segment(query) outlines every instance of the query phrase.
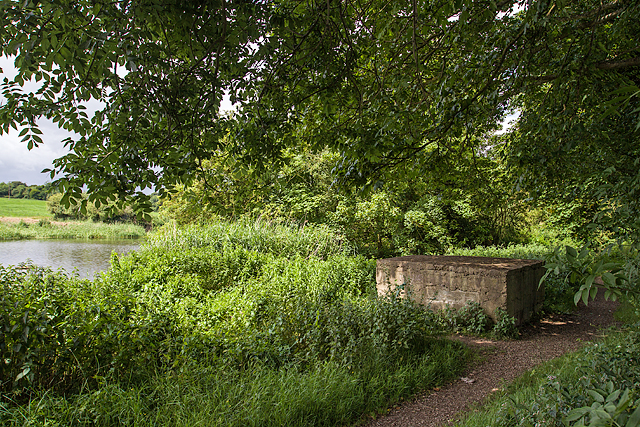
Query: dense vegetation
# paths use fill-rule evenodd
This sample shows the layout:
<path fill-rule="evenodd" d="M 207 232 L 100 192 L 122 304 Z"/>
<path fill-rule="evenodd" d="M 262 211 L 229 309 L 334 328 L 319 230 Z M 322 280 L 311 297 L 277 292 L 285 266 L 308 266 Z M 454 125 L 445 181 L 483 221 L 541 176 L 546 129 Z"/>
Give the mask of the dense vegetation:
<path fill-rule="evenodd" d="M 361 192 L 357 186 L 334 186 L 331 171 L 340 157 L 334 152 L 326 149 L 319 153 L 300 149 L 288 153 L 286 164 L 259 175 L 260 182 L 247 181 L 244 176 L 236 176 L 220 163 L 209 163 L 206 167 L 206 177 L 192 186 L 180 189 L 172 198 L 163 200 L 162 212 L 182 224 L 205 222 L 212 218 L 236 218 L 247 215 L 306 223 L 325 224 L 337 230 L 356 247 L 359 253 L 375 257 L 423 253 L 443 253 L 452 248 L 527 242 L 535 238 L 545 243 L 552 243 L 540 233 L 534 233 L 531 229 L 535 221 L 526 219 L 527 208 L 523 201 L 524 194 L 512 192 L 500 162 L 490 158 L 477 161 L 475 169 L 461 164 L 455 180 L 448 178 L 445 183 L 430 175 L 406 181 L 400 177 L 368 192 Z M 557 242 L 557 231 L 553 236 Z"/>
<path fill-rule="evenodd" d="M 446 331 L 485 334 L 491 326 L 486 313 L 472 304 L 457 311 L 430 312 L 396 296 L 377 297 L 373 275 L 374 261 L 356 253 L 355 247 L 329 227 L 318 225 L 296 226 L 243 219 L 233 222 L 214 220 L 205 226 L 165 227 L 151 236 L 140 252 L 112 257 L 111 268 L 90 282 L 32 266 L 0 268 L 2 334 L 2 395 L 0 421 L 5 425 L 58 423 L 64 425 L 185 425 L 214 420 L 220 425 L 331 425 L 352 423 L 365 414 L 373 414 L 417 391 L 442 384 L 466 366 L 465 348 L 437 336 Z M 548 278 L 545 310 L 570 310 L 576 288 L 569 279 L 571 271 L 559 270 Z M 453 254 L 549 258 L 550 246 L 533 244 L 453 250 Z M 636 371 L 615 365 L 628 376 L 612 385 L 596 376 L 570 396 L 583 396 L 584 389 L 618 391 L 616 404 Z M 503 315 L 491 334 L 501 336 L 518 336 L 507 316 Z M 541 413 L 545 417 L 560 417 L 588 402 L 570 397 L 561 411 Z M 607 373 L 613 362 L 602 351 L 589 353 L 583 363 L 600 363 Z M 636 354 L 633 348 L 621 347 L 622 363 L 632 363 Z M 509 426 L 511 411 L 521 411 L 517 405 L 500 415 Z M 600 257 L 619 258 L 622 254 L 604 253 Z M 629 416 L 633 405 L 623 408 Z"/>
<path fill-rule="evenodd" d="M 91 283 L 40 270 L 3 268 L 2 422 L 9 425 L 30 422 L 44 424 L 195 424 L 206 419 L 229 425 L 332 425 L 349 423 L 421 388 L 441 383 L 460 368 L 465 350 L 434 337 L 445 328 L 486 334 L 486 315 L 472 305 L 457 313 L 430 314 L 403 300 L 375 297 L 371 273 L 373 257 L 422 253 L 452 253 L 544 258 L 548 266 L 546 310 L 563 311 L 594 296 L 597 276 L 603 280 L 607 296 L 624 299 L 634 311 L 640 310 L 640 202 L 640 100 L 639 1 L 481 1 L 397 0 L 226 2 L 125 1 L 108 3 L 84 0 L 6 1 L 1 5 L 0 53 L 15 55 L 17 74 L 1 83 L 6 102 L 0 105 L 0 133 L 17 130 L 30 150 L 43 142 L 36 120 L 45 116 L 79 137 L 65 141 L 71 152 L 55 161 L 50 173 L 61 195 L 51 201 L 56 216 L 104 219 L 135 200 L 140 213 L 153 211 L 149 187 L 161 192 L 163 214 L 185 228 L 164 227 L 140 253 L 113 259 L 111 269 Z M 498 416 L 499 423 L 575 423 L 613 413 L 618 424 L 636 425 L 637 392 L 636 332 L 626 342 L 616 341 L 571 360 L 579 377 L 561 374 L 569 386 L 552 381 L 532 400 L 539 413 L 508 405 Z M 223 94 L 228 94 L 238 109 L 226 116 L 219 111 Z M 512 128 L 498 136 L 501 121 L 511 112 L 519 113 Z M 93 98 L 105 105 L 90 118 L 82 104 Z M 579 412 L 592 401 L 577 397 L 586 393 L 605 409 Z M 504 317 L 493 333 L 510 331 L 508 318 Z"/>
<path fill-rule="evenodd" d="M 28 199 L 45 200 L 52 189 L 51 184 L 39 185 L 31 185 L 31 186 L 19 181 L 12 181 L 10 182 L 0 182 L 0 197 L 4 197 L 20 199 Z"/>
<path fill-rule="evenodd" d="M 2 410 L 0 416 L 3 425 L 21 425 L 25 418 L 38 423 L 58 423 L 62 425 L 112 425 L 116 423 L 143 425 L 193 425 L 202 420 L 219 425 L 335 425 L 355 421 L 363 414 L 376 412 L 417 390 L 440 385 L 465 366 L 466 355 L 461 345 L 437 338 L 440 329 L 434 315 L 403 299 L 376 297 L 373 275 L 374 262 L 358 255 L 338 235 L 323 227 L 296 228 L 249 221 L 180 229 L 168 227 L 153 235 L 140 252 L 112 259 L 111 268 L 91 282 L 36 268 L 31 273 L 5 266 L 0 269 L 2 326 Z"/>

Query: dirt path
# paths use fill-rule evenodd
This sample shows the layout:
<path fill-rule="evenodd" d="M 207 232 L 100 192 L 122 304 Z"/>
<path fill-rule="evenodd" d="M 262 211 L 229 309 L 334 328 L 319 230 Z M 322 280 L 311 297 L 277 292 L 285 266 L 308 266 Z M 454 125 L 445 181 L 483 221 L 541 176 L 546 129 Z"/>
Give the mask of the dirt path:
<path fill-rule="evenodd" d="M 0 216 L 0 222 L 3 222 L 11 224 L 16 224 L 22 221 L 29 225 L 38 223 L 40 220 L 39 218 L 25 217 L 8 217 Z M 53 221 L 49 220 L 52 225 L 65 226 L 69 224 L 68 222 L 58 221 Z"/>
<path fill-rule="evenodd" d="M 601 291 L 597 300 L 589 303 L 588 308 L 581 305 L 576 313 L 571 315 L 555 315 L 523 330 L 523 338 L 517 341 L 501 341 L 481 340 L 462 337 L 455 338 L 479 350 L 486 355 L 486 360 L 469 371 L 456 381 L 436 391 L 428 392 L 391 410 L 389 414 L 367 424 L 368 427 L 415 426 L 440 426 L 448 424 L 473 405 L 480 403 L 493 392 L 498 391 L 502 385 L 509 382 L 539 364 L 580 348 L 587 342 L 600 336 L 599 330 L 615 323 L 613 315 L 618 303 L 604 300 Z"/>

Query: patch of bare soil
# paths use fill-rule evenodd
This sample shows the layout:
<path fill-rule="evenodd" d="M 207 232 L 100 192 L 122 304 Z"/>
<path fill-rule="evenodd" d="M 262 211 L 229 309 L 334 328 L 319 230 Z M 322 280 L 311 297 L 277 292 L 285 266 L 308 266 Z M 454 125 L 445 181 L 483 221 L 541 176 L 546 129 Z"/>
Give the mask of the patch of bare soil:
<path fill-rule="evenodd" d="M 28 217 L 0 217 L 0 222 L 12 224 L 16 224 L 22 221 L 27 224 L 31 225 L 36 224 L 40 221 L 40 219 Z M 58 221 L 50 221 L 51 225 L 61 226 L 65 226 L 69 224 L 68 222 Z"/>
<path fill-rule="evenodd" d="M 554 315 L 523 329 L 521 339 L 514 341 L 497 341 L 458 336 L 452 338 L 463 342 L 485 355 L 485 360 L 471 368 L 455 381 L 439 389 L 429 391 L 411 401 L 398 405 L 387 414 L 367 424 L 368 427 L 415 426 L 438 426 L 449 425 L 472 407 L 480 403 L 492 393 L 522 374 L 541 363 L 579 349 L 589 342 L 602 336 L 601 329 L 615 324 L 613 313 L 619 303 L 604 300 L 603 292 L 599 292 L 598 298 L 586 307 L 581 303 L 576 313 L 569 315 Z"/>

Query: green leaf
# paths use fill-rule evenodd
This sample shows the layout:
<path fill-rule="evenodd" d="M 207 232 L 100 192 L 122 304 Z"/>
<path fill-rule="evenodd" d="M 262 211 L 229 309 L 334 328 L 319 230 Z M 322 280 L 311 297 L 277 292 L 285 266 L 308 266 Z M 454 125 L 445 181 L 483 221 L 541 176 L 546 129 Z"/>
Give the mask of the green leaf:
<path fill-rule="evenodd" d="M 599 403 L 603 403 L 605 400 L 605 399 L 601 394 L 594 390 L 587 390 L 587 392 L 595 401 Z"/>
<path fill-rule="evenodd" d="M 586 307 L 588 304 L 589 292 L 590 291 L 585 289 L 585 290 L 582 291 L 582 300 Z"/>
<path fill-rule="evenodd" d="M 21 373 L 19 373 L 15 379 L 16 382 L 20 380 L 26 376 L 30 373 L 31 369 L 30 367 L 25 367 Z"/>
<path fill-rule="evenodd" d="M 640 427 L 640 406 L 639 402 L 635 402 L 638 406 L 628 419 L 626 424 L 625 427 Z"/>
<path fill-rule="evenodd" d="M 587 245 L 584 245 L 577 257 L 579 259 L 583 259 L 587 257 L 589 255 L 590 251 Z"/>
<path fill-rule="evenodd" d="M 618 398 L 622 392 L 620 389 L 614 391 L 606 397 L 606 402 L 611 402 L 617 399 L 619 399 Z"/>
<path fill-rule="evenodd" d="M 582 291 L 577 291 L 574 295 L 574 304 L 577 306 L 582 296 Z"/>
<path fill-rule="evenodd" d="M 603 281 L 607 287 L 615 287 L 616 283 L 616 277 L 612 274 L 610 272 L 606 272 L 602 274 L 602 277 Z"/>
<path fill-rule="evenodd" d="M 602 270 L 611 270 L 615 269 L 620 268 L 620 264 L 615 262 L 610 262 L 602 265 Z"/>
<path fill-rule="evenodd" d="M 582 408 L 576 408 L 569 412 L 566 417 L 565 420 L 569 422 L 575 421 L 583 417 L 589 412 L 588 409 Z"/>

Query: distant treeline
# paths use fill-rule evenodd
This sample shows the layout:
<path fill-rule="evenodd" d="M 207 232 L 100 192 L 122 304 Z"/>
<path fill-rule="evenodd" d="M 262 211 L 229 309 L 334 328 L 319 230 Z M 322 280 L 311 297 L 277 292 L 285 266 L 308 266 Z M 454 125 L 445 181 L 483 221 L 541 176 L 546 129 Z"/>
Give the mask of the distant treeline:
<path fill-rule="evenodd" d="M 6 197 L 28 199 L 46 200 L 48 195 L 52 189 L 50 184 L 38 185 L 28 185 L 19 181 L 12 181 L 7 183 L 3 182 L 0 182 L 0 197 Z"/>

